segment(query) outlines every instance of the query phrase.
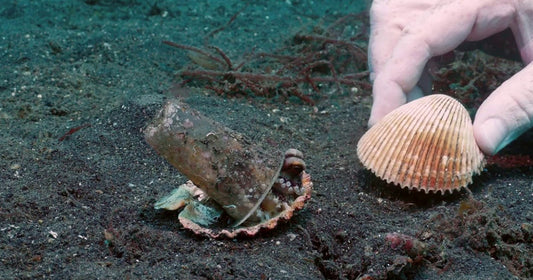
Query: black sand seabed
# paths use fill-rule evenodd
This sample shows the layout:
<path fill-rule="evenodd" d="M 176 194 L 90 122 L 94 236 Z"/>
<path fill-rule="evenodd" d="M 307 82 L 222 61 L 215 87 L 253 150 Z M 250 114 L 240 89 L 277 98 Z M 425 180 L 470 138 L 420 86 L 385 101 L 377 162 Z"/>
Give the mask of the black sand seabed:
<path fill-rule="evenodd" d="M 246 6 L 240 1 L 70 1 L 21 1 L 2 1 L 0 8 L 1 35 L 0 40 L 0 148 L 0 279 L 11 279 L 396 279 L 525 279 L 533 277 L 533 179 L 533 163 L 526 161 L 509 168 L 492 164 L 471 186 L 472 200 L 465 191 L 445 196 L 409 192 L 383 183 L 362 169 L 355 152 L 357 141 L 365 131 L 370 102 L 368 89 L 336 91 L 334 86 L 324 87 L 314 108 L 298 100 L 218 96 L 201 86 L 191 91 L 185 101 L 205 114 L 254 139 L 280 149 L 294 147 L 304 151 L 315 189 L 311 201 L 288 223 L 255 237 L 230 240 L 213 240 L 195 236 L 180 226 L 176 214 L 152 210 L 155 201 L 186 180 L 145 143 L 142 130 L 168 97 L 177 93 L 169 89 L 181 81 L 175 74 L 190 62 L 186 51 L 162 45 L 163 39 L 201 47 L 206 35 L 227 23 L 239 10 L 243 9 L 229 25 L 209 38 L 209 43 L 225 50 L 231 58 L 238 58 L 245 52 L 272 52 L 283 47 L 297 32 L 312 32 L 316 26 L 326 26 L 346 14 L 364 12 L 366 3 L 354 1 L 256 1 Z M 533 158 L 533 135 L 529 132 L 500 154 Z"/>

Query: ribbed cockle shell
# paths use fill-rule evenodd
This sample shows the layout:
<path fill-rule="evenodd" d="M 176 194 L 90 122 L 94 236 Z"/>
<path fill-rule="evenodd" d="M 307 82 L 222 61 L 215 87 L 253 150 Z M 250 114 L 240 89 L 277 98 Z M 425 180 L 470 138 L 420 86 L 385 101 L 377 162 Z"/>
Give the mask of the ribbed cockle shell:
<path fill-rule="evenodd" d="M 412 189 L 444 193 L 465 187 L 472 182 L 472 176 L 481 172 L 485 163 L 483 155 L 474 139 L 472 123 L 468 111 L 456 100 L 446 95 L 436 94 L 421 98 L 406 104 L 394 110 L 366 132 L 360 140 L 357 147 L 358 156 L 364 166 L 381 178 L 388 182 Z"/>

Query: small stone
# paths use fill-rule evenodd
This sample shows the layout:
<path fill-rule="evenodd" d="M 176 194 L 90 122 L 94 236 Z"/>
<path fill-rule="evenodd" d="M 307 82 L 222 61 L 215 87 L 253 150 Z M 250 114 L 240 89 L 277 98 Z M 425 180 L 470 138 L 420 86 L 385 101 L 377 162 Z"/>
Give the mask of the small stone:
<path fill-rule="evenodd" d="M 17 163 L 15 163 L 11 165 L 10 164 L 10 168 L 11 170 L 15 170 L 20 169 L 21 165 Z"/>
<path fill-rule="evenodd" d="M 335 239 L 340 242 L 341 242 L 341 243 L 345 241 L 348 236 L 348 235 L 347 231 L 343 230 L 338 230 L 335 234 Z"/>
<path fill-rule="evenodd" d="M 527 240 L 533 237 L 533 225 L 529 223 L 523 223 L 521 226 L 522 233 L 523 233 L 526 240 Z"/>
<path fill-rule="evenodd" d="M 292 241 L 296 239 L 297 235 L 293 233 L 288 233 L 287 236 L 289 237 L 289 241 Z"/>
<path fill-rule="evenodd" d="M 58 237 L 58 233 L 53 231 L 49 231 L 50 236 L 55 239 Z"/>

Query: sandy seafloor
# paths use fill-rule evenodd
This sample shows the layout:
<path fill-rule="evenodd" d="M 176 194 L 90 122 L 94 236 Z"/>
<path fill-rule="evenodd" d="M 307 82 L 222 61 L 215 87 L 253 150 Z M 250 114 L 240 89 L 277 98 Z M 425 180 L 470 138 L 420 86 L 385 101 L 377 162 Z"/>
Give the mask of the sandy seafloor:
<path fill-rule="evenodd" d="M 170 89 L 182 80 L 175 74 L 191 63 L 186 51 L 163 45 L 164 40 L 202 47 L 204 37 L 229 21 L 239 10 L 243 9 L 230 24 L 209 38 L 209 44 L 219 46 L 234 60 L 246 52 L 272 52 L 283 47 L 298 32 L 311 33 L 350 13 L 365 13 L 366 3 L 359 1 L 252 1 L 246 6 L 240 1 L 184 1 L 86 0 L 58 1 L 2 0 L 0 8 L 0 279 L 472 279 L 527 279 L 533 277 L 533 162 L 533 133 L 526 134 L 499 154 L 504 157 L 523 159 L 510 165 L 490 164 L 470 187 L 472 199 L 465 190 L 444 196 L 410 192 L 384 183 L 362 168 L 355 153 L 357 141 L 366 130 L 370 101 L 368 88 L 336 90 L 334 86 L 324 86 L 312 107 L 295 99 L 219 96 L 199 84 L 185 99 L 190 105 L 212 118 L 260 143 L 267 143 L 280 150 L 292 147 L 302 150 L 314 183 L 313 197 L 293 219 L 271 231 L 251 238 L 213 240 L 195 236 L 177 222 L 177 213 L 153 210 L 153 202 L 187 180 L 154 152 L 144 140 L 142 130 L 163 104 L 177 92 Z M 396 239 L 415 243 L 415 251 L 391 244 Z M 364 30 L 366 20 L 357 25 L 345 27 L 347 33 Z"/>

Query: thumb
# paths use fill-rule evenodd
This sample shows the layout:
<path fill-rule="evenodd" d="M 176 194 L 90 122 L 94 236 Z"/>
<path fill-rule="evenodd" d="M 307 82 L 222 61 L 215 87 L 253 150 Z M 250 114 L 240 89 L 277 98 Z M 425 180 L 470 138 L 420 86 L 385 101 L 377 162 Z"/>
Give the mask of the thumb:
<path fill-rule="evenodd" d="M 474 134 L 477 144 L 484 153 L 489 154 L 495 154 L 530 128 L 533 127 L 533 63 L 531 63 L 525 68 L 517 73 L 495 90 L 483 103 L 477 111 L 474 123 Z"/>

